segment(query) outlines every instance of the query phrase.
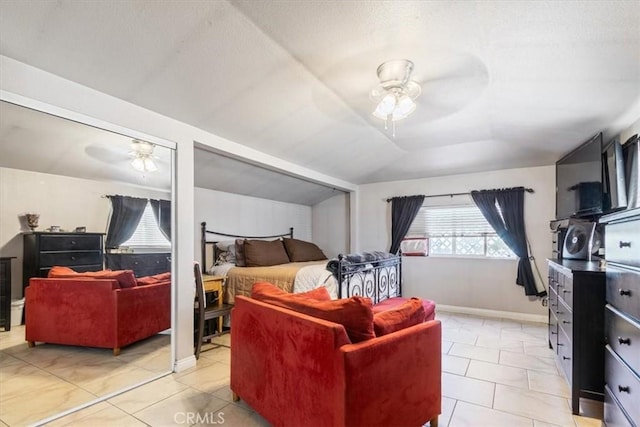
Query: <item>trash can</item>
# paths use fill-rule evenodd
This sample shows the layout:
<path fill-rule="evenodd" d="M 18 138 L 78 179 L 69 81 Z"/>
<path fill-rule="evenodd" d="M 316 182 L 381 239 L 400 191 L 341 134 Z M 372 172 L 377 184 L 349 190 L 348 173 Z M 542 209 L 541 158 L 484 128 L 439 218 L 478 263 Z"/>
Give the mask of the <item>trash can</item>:
<path fill-rule="evenodd" d="M 12 300 L 11 305 L 11 326 L 18 326 L 22 324 L 22 320 L 24 307 L 25 299 Z"/>

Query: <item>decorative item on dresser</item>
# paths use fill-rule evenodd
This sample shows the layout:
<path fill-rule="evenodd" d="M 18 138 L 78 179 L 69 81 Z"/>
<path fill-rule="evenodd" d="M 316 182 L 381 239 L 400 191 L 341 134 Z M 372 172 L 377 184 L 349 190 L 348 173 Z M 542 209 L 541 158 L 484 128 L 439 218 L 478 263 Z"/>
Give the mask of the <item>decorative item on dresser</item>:
<path fill-rule="evenodd" d="M 3 326 L 5 331 L 10 331 L 11 327 L 11 260 L 16 257 L 1 257 L 0 260 L 0 326 Z"/>
<path fill-rule="evenodd" d="M 549 346 L 556 352 L 556 360 L 570 385 L 571 393 L 571 407 L 574 414 L 580 414 L 580 397 L 602 401 L 604 380 L 604 359 L 602 349 L 604 328 L 603 313 L 605 302 L 605 274 L 596 261 L 569 260 L 549 259 Z"/>
<path fill-rule="evenodd" d="M 54 266 L 65 266 L 73 268 L 76 272 L 95 271 L 102 270 L 104 249 L 103 240 L 104 233 L 26 232 L 23 236 L 23 287 L 28 286 L 30 277 L 47 277 L 48 271 Z"/>
<path fill-rule="evenodd" d="M 640 240 L 640 207 L 603 216 L 600 221 L 605 224 L 606 256 L 607 263 L 606 277 L 605 344 L 605 393 L 604 420 L 607 426 L 640 426 Z"/>
<path fill-rule="evenodd" d="M 133 270 L 134 274 L 138 277 L 150 276 L 171 271 L 171 253 L 140 253 L 136 254 L 106 253 L 105 258 L 106 268 L 114 270 Z"/>

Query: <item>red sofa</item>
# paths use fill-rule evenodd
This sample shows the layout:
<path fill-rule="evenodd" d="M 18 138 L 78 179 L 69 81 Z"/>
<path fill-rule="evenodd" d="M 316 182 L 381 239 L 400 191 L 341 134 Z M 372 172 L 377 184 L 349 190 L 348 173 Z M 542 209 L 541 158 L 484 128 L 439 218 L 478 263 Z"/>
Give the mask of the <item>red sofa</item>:
<path fill-rule="evenodd" d="M 25 314 L 26 338 L 31 348 L 38 342 L 105 348 L 111 348 L 117 357 L 122 347 L 156 334 L 171 327 L 171 281 L 127 288 L 121 288 L 116 279 L 59 278 L 31 278 L 26 291 Z"/>
<path fill-rule="evenodd" d="M 432 320 L 375 338 L 352 344 L 343 325 L 331 322 L 245 297 L 236 297 L 232 318 L 230 387 L 236 400 L 241 398 L 271 423 L 277 426 L 421 426 L 428 421 L 435 427 L 441 410 L 441 326 L 439 321 Z"/>

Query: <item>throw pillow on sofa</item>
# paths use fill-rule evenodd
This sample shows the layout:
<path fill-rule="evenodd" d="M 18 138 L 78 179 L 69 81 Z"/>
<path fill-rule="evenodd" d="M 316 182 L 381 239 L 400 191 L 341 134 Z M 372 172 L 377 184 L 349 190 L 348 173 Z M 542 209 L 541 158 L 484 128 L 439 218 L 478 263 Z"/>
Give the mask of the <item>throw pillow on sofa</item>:
<path fill-rule="evenodd" d="M 373 317 L 374 328 L 376 336 L 381 336 L 421 323 L 425 321 L 425 310 L 421 299 L 414 297 L 395 307 L 387 310 L 375 313 Z"/>
<path fill-rule="evenodd" d="M 256 289 L 257 284 L 253 286 L 252 297 L 257 300 L 322 319 L 343 325 L 352 343 L 356 343 L 374 338 L 372 303 L 369 298 L 355 296 L 347 299 L 329 300 L 316 300 L 306 297 L 301 297 L 302 294 L 290 294 L 283 291 L 284 295 L 273 291 L 263 284 Z M 275 285 L 267 284 L 276 289 Z"/>
<path fill-rule="evenodd" d="M 137 286 L 136 278 L 132 270 L 119 270 L 113 271 L 109 270 L 105 270 L 93 272 L 77 272 L 67 267 L 53 267 L 48 274 L 48 278 L 72 278 L 111 279 L 115 279 L 121 288 L 129 288 Z"/>
<path fill-rule="evenodd" d="M 140 286 L 163 283 L 171 283 L 171 275 L 170 271 L 165 273 L 161 273 L 156 275 L 142 277 L 140 278 L 136 278 L 137 285 Z"/>
<path fill-rule="evenodd" d="M 272 296 L 280 297 L 307 298 L 314 300 L 327 301 L 331 300 L 331 297 L 326 287 L 322 286 L 302 293 L 289 293 L 268 282 L 259 282 L 254 284 L 252 291 L 252 298 L 267 302 L 265 300 L 265 298 Z"/>

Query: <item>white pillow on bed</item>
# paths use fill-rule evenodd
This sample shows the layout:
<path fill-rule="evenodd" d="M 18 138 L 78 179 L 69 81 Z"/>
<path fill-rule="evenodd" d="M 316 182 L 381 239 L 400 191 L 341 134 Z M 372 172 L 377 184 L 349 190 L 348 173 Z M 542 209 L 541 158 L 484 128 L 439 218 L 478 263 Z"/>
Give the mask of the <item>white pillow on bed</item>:
<path fill-rule="evenodd" d="M 235 257 L 235 240 L 229 240 L 227 241 L 221 241 L 216 243 L 216 247 L 221 251 L 225 252 L 229 252 L 232 251 Z"/>

